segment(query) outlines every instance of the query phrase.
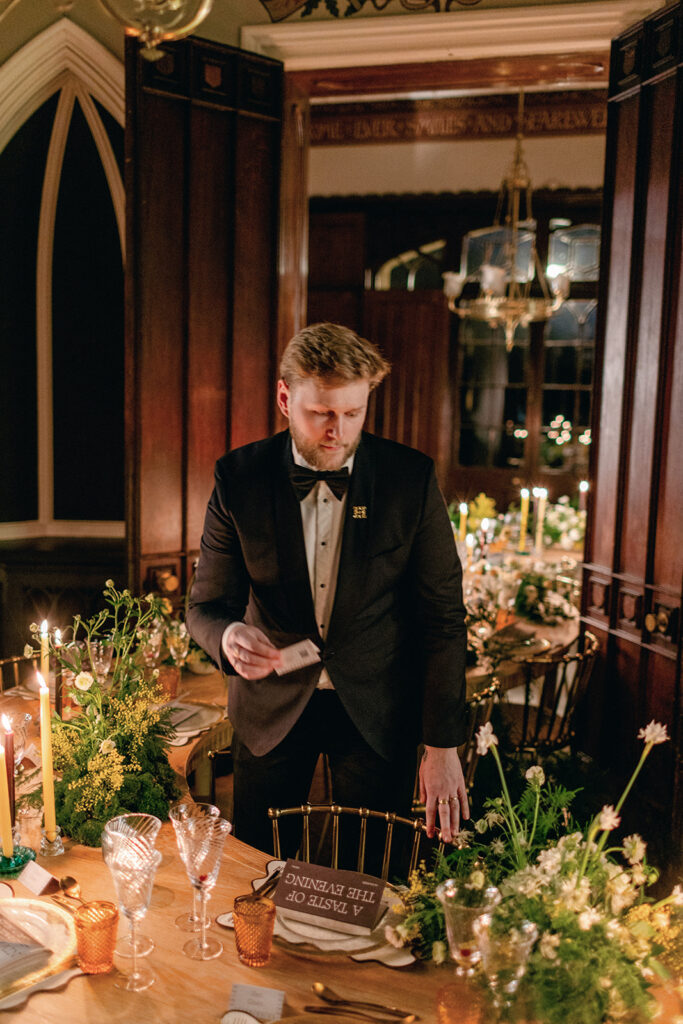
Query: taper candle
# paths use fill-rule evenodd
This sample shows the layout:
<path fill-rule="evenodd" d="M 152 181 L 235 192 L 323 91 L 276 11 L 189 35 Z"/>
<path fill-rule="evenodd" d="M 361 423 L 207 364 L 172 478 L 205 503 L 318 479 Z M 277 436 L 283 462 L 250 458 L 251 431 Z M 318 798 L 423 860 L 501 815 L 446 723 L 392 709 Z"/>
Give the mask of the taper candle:
<path fill-rule="evenodd" d="M 14 759 L 14 736 L 10 719 L 3 713 L 1 717 L 2 726 L 4 731 L 4 743 L 6 758 L 6 770 L 9 796 L 10 814 L 11 825 L 13 826 L 15 822 L 15 790 Z"/>
<path fill-rule="evenodd" d="M 46 619 L 42 621 L 40 631 L 40 672 L 46 682 L 49 676 L 49 657 L 48 634 L 48 623 Z"/>
<path fill-rule="evenodd" d="M 7 858 L 11 858 L 14 852 L 7 780 L 5 747 L 0 742 L 0 831 L 3 855 Z"/>
<path fill-rule="evenodd" d="M 520 492 L 521 499 L 520 520 L 520 530 L 518 548 L 518 553 L 524 553 L 526 548 L 526 535 L 528 527 L 529 501 L 530 493 L 527 488 L 522 488 Z"/>
<path fill-rule="evenodd" d="M 49 690 L 42 675 L 38 672 L 38 679 L 40 686 L 40 728 L 42 767 L 45 834 L 49 842 L 54 842 L 56 835 L 56 826 L 53 771 L 51 729 L 51 715 L 49 697 Z"/>
<path fill-rule="evenodd" d="M 537 554 L 541 554 L 543 547 L 543 531 L 547 494 L 547 489 L 543 488 L 538 488 L 538 500 L 536 522 L 536 527 L 535 546 Z"/>
<path fill-rule="evenodd" d="M 579 511 L 586 511 L 587 494 L 590 487 L 589 481 L 585 480 L 581 480 L 579 484 Z"/>
<path fill-rule="evenodd" d="M 465 502 L 459 504 L 459 511 L 460 515 L 459 522 L 459 540 L 464 542 L 467 532 L 467 526 L 468 506 Z"/>

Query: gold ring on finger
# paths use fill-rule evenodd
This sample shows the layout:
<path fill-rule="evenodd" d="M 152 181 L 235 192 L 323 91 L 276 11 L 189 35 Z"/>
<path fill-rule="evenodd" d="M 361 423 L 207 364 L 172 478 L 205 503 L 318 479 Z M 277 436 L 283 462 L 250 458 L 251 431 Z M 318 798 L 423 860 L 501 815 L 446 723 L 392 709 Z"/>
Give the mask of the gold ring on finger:
<path fill-rule="evenodd" d="M 441 805 L 448 805 L 449 803 L 449 799 L 447 798 L 439 798 L 438 800 L 438 804 Z"/>

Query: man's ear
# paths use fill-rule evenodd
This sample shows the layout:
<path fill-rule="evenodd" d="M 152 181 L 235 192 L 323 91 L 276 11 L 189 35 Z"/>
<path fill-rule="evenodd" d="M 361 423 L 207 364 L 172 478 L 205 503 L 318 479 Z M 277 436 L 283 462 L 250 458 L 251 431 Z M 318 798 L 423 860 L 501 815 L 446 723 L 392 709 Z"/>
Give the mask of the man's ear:
<path fill-rule="evenodd" d="M 289 412 L 290 390 L 289 386 L 283 379 L 279 379 L 277 383 L 277 404 L 280 411 L 288 420 L 289 418 Z"/>

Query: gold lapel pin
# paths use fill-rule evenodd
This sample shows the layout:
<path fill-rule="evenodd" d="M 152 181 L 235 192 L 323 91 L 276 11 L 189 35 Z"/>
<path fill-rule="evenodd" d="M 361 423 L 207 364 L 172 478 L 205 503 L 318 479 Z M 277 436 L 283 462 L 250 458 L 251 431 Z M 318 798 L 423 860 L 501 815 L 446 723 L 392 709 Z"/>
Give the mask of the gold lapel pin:
<path fill-rule="evenodd" d="M 357 505 L 353 505 L 353 519 L 367 519 L 367 506 Z"/>

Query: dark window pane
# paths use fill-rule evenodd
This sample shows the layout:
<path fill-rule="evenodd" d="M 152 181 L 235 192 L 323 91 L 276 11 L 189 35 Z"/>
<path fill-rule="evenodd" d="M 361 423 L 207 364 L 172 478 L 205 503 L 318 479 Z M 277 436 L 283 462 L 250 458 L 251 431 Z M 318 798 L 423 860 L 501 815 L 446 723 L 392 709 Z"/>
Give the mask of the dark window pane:
<path fill-rule="evenodd" d="M 575 307 L 576 304 L 571 302 L 565 302 L 560 308 L 550 319 L 546 327 L 545 337 L 549 340 L 572 340 L 579 338 L 579 324 L 577 318 Z"/>
<path fill-rule="evenodd" d="M 575 384 L 577 374 L 577 350 L 575 345 L 551 345 L 546 347 L 545 360 L 545 379 L 548 383 L 567 384 Z"/>
<path fill-rule="evenodd" d="M 508 355 L 508 373 L 510 382 L 524 384 L 526 375 L 526 361 L 528 350 L 527 348 L 514 344 L 512 351 Z"/>
<path fill-rule="evenodd" d="M 593 382 L 594 354 L 594 349 L 591 347 L 584 347 L 579 350 L 579 384 L 591 386 Z"/>
<path fill-rule="evenodd" d="M 0 311 L 0 359 L 3 370 L 0 376 L 0 521 L 9 522 L 37 519 L 38 513 L 36 366 L 36 261 L 39 211 L 47 151 L 58 98 L 55 93 L 16 133 L 0 155 Z"/>
<path fill-rule="evenodd" d="M 591 391 L 581 391 L 579 394 L 579 425 L 584 428 L 590 425 L 591 407 Z"/>
<path fill-rule="evenodd" d="M 513 432 L 507 429 L 500 435 L 498 447 L 493 452 L 493 466 L 506 468 L 518 466 L 522 463 L 524 454 L 524 442 L 523 438 L 515 437 Z"/>
<path fill-rule="evenodd" d="M 569 450 L 565 444 L 559 444 L 554 440 L 543 435 L 541 440 L 540 451 L 540 458 L 541 464 L 549 468 L 556 469 L 561 469 L 566 467 Z"/>
<path fill-rule="evenodd" d="M 67 140 L 55 222 L 53 278 L 53 397 L 54 419 L 54 519 L 119 520 L 124 518 L 123 473 L 123 279 L 121 253 L 115 216 L 102 165 L 80 106 L 76 103 Z"/>
<path fill-rule="evenodd" d="M 494 428 L 483 428 L 471 429 L 467 428 L 460 431 L 460 443 L 459 460 L 460 464 L 465 466 L 474 465 L 491 465 L 493 460 L 493 452 L 497 450 L 500 444 L 501 431 Z"/>
<path fill-rule="evenodd" d="M 505 393 L 505 397 L 504 418 L 505 422 L 515 426 L 523 425 L 526 421 L 526 390 L 521 388 L 517 388 L 507 387 Z"/>
<path fill-rule="evenodd" d="M 485 427 L 493 426 L 499 428 L 503 424 L 505 403 L 505 390 L 501 388 L 471 387 L 462 389 L 461 414 L 461 420 L 463 424 L 473 424 Z"/>
<path fill-rule="evenodd" d="M 575 392 L 564 390 L 546 389 L 543 394 L 543 406 L 542 421 L 544 426 L 550 425 L 557 421 L 561 424 L 566 421 L 573 423 L 574 417 L 574 404 Z"/>

